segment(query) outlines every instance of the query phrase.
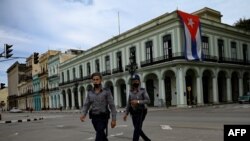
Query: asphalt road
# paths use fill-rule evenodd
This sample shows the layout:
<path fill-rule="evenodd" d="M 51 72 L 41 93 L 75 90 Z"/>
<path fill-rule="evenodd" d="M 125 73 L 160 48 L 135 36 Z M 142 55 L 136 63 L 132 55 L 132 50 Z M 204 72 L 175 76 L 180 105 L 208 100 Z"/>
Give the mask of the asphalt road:
<path fill-rule="evenodd" d="M 154 141 L 223 141 L 223 126 L 226 124 L 239 124 L 250 125 L 250 104 L 228 104 L 226 105 L 222 105 L 202 107 L 192 108 L 180 108 L 158 109 L 150 110 L 144 123 L 143 128 L 144 132 Z M 84 122 L 80 122 L 78 112 L 38 112 L 36 113 L 23 113 L 19 114 L 1 113 L 5 118 L 13 120 L 30 118 L 43 117 L 43 119 L 29 122 L 0 123 L 0 141 L 70 141 L 94 141 L 95 133 L 90 120 Z M 133 128 L 130 116 L 125 123 L 122 119 L 123 113 L 118 113 L 117 122 L 117 128 L 111 129 L 109 124 L 109 141 L 132 141 Z"/>

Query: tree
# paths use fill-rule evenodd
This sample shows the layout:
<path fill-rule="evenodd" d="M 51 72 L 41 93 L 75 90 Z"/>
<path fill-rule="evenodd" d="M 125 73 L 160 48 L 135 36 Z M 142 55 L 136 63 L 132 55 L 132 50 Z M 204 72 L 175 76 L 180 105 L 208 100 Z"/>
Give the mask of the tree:
<path fill-rule="evenodd" d="M 250 19 L 240 18 L 235 24 L 234 22 L 234 26 L 237 28 L 250 32 Z"/>

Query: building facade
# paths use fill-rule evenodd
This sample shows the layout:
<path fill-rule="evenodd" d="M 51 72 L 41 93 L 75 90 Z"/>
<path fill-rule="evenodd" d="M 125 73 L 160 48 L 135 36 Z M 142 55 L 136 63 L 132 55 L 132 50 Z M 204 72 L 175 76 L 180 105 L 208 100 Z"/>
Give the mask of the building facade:
<path fill-rule="evenodd" d="M 167 13 L 108 40 L 63 63 L 59 65 L 60 83 L 60 87 L 61 95 L 64 107 L 68 109 L 73 109 L 81 107 L 88 89 L 92 87 L 90 79 L 90 75 L 94 72 L 102 72 L 104 81 L 102 86 L 109 87 L 113 93 L 116 107 L 125 107 L 128 93 L 130 86 L 130 75 L 128 72 L 131 55 L 137 64 L 137 72 L 141 77 L 141 85 L 146 88 L 151 100 L 150 106 L 172 106 L 185 107 L 189 105 L 198 105 L 236 102 L 238 97 L 249 91 L 250 65 L 250 33 L 235 28 L 227 24 L 221 23 L 221 15 L 219 11 L 207 8 L 204 8 L 192 14 L 200 16 L 201 25 L 203 61 L 186 61 L 184 52 L 185 50 L 184 29 L 176 11 L 171 13 Z"/>
<path fill-rule="evenodd" d="M 2 88 L 4 89 L 0 89 L 0 114 L 1 112 L 2 111 L 6 111 L 8 106 L 7 104 L 8 92 L 8 88 Z"/>
<path fill-rule="evenodd" d="M 20 64 L 18 61 L 13 64 L 13 65 L 9 67 L 7 71 L 8 77 L 8 92 L 7 105 L 7 109 L 11 109 L 13 107 L 18 107 L 18 102 L 17 97 L 19 92 L 18 91 L 18 85 L 21 80 L 21 76 L 25 73 L 26 65 L 24 64 Z"/>
<path fill-rule="evenodd" d="M 49 107 L 51 107 L 53 109 L 57 109 L 64 106 L 63 105 L 63 104 L 59 88 L 59 84 L 60 80 L 59 75 L 59 67 L 60 63 L 62 63 L 67 60 L 76 56 L 77 55 L 71 52 L 67 52 L 65 53 L 57 52 L 59 53 L 53 56 L 50 56 L 48 60 L 48 79 L 49 97 Z"/>
<path fill-rule="evenodd" d="M 40 69 L 39 64 L 35 64 L 34 61 L 34 57 L 35 56 L 31 55 L 26 59 L 26 66 L 24 70 L 24 72 L 21 76 L 21 78 L 18 85 L 18 97 L 17 95 L 18 106 L 19 108 L 25 110 L 29 110 L 30 108 L 34 108 L 33 93 L 33 76 L 40 72 Z"/>
<path fill-rule="evenodd" d="M 50 56 L 53 56 L 60 52 L 59 51 L 51 50 L 50 50 L 48 51 L 47 52 L 42 54 L 39 58 L 40 70 L 41 70 L 39 74 L 38 72 L 38 76 L 40 81 L 40 89 L 39 93 L 41 98 L 41 106 L 43 110 L 51 108 L 49 106 L 49 97 L 48 80 L 48 60 Z"/>

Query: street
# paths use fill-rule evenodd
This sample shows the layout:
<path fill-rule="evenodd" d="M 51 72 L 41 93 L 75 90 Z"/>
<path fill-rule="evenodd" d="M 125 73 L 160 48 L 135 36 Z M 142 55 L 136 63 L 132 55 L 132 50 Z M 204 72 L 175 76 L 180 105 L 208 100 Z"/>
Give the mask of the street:
<path fill-rule="evenodd" d="M 172 107 L 167 109 L 159 108 L 150 108 L 143 126 L 144 132 L 150 137 L 152 141 L 223 141 L 223 126 L 226 124 L 237 124 L 250 125 L 250 104 L 226 104 L 224 105 L 219 105 L 189 108 L 176 108 Z M 23 113 L 2 113 L 2 120 L 14 120 L 43 117 L 43 119 L 29 122 L 0 123 L 0 141 L 30 141 L 32 140 L 39 141 L 93 141 L 95 137 L 95 133 L 92 125 L 91 120 L 87 119 L 86 122 L 80 122 L 79 118 L 80 114 L 79 112 L 61 112 L 45 112 Z M 124 113 L 118 113 L 117 120 L 117 127 L 111 130 L 109 122 L 109 135 L 108 137 L 110 141 L 132 141 L 133 128 L 130 116 L 125 123 L 122 119 Z"/>

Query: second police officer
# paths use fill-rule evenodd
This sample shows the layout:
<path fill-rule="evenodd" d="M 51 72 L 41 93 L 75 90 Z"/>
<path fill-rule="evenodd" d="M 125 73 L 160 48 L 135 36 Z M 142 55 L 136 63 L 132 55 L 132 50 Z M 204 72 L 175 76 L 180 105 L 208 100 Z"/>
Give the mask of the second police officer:
<path fill-rule="evenodd" d="M 143 123 L 144 120 L 147 114 L 147 104 L 151 103 L 150 102 L 150 99 L 145 88 L 141 88 L 140 85 L 140 79 L 139 75 L 135 74 L 134 74 L 131 79 L 132 88 L 131 89 L 129 92 L 129 95 L 127 103 L 126 110 L 124 117 L 123 118 L 125 122 L 129 113 L 131 114 L 133 125 L 134 126 L 133 141 L 139 141 L 139 137 L 141 136 L 145 141 L 151 141 L 145 134 L 142 129 Z"/>

